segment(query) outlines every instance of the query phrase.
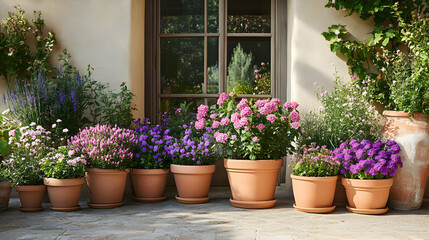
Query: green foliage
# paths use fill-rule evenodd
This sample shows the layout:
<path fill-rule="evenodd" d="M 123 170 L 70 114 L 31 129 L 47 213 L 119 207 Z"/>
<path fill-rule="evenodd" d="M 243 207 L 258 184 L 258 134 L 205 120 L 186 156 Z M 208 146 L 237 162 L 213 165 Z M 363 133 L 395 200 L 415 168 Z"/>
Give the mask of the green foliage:
<path fill-rule="evenodd" d="M 14 137 L 16 136 L 19 140 L 20 136 L 20 132 L 19 129 L 20 125 L 17 121 L 13 120 L 8 117 L 9 110 L 6 110 L 0 114 L 0 161 L 1 161 L 8 155 L 12 145 L 9 140 L 10 137 Z M 14 132 L 15 136 L 12 136 L 9 132 L 13 130 L 15 130 Z M 1 174 L 0 172 L 0 176 L 1 178 Z"/>
<path fill-rule="evenodd" d="M 188 124 L 195 119 L 195 114 L 193 111 L 194 107 L 194 103 L 192 102 L 188 103 L 185 101 L 178 106 L 180 107 L 173 112 L 169 113 L 170 112 L 162 113 L 161 116 L 161 120 L 163 125 L 167 127 L 170 131 L 169 135 L 175 138 L 176 139 L 180 138 L 184 136 L 184 132 L 183 126 L 184 124 Z"/>
<path fill-rule="evenodd" d="M 269 95 L 271 92 L 271 71 L 270 64 L 269 62 L 265 63 L 263 61 L 259 67 L 260 68 L 258 68 L 254 70 L 255 86 L 253 90 L 252 88 L 252 92 L 247 93 L 264 94 Z"/>
<path fill-rule="evenodd" d="M 339 174 L 341 167 L 341 163 L 335 158 L 333 153 L 324 146 L 321 147 L 316 145 L 315 143 L 311 143 L 309 146 L 305 145 L 301 146 L 299 150 L 300 153 L 295 153 L 294 155 L 296 159 L 292 162 L 290 166 L 292 169 L 292 174 L 296 176 L 321 177 L 334 176 Z"/>
<path fill-rule="evenodd" d="M 45 72 L 51 70 L 52 66 L 48 62 L 49 56 L 56 41 L 55 35 L 51 30 L 45 37 L 43 33 L 44 21 L 41 17 L 41 12 L 34 11 L 34 18 L 32 22 L 35 26 L 31 26 L 30 22 L 24 15 L 25 11 L 19 7 L 15 7 L 17 11 L 13 13 L 9 12 L 7 17 L 3 19 L 0 25 L 0 76 L 3 76 L 9 84 L 14 79 L 29 79 L 31 75 L 37 75 L 39 71 Z M 30 38 L 29 36 L 30 32 L 34 33 L 34 42 L 27 43 Z M 30 50 L 34 45 L 36 52 L 34 53 Z"/>
<path fill-rule="evenodd" d="M 67 147 L 63 146 L 48 153 L 46 157 L 42 160 L 41 167 L 42 172 L 43 170 L 44 177 L 62 179 L 66 179 L 79 178 L 84 177 L 86 170 L 86 163 L 85 159 L 81 156 L 76 156 L 74 152 Z"/>
<path fill-rule="evenodd" d="M 243 49 L 239 43 L 234 49 L 231 58 L 231 60 L 228 66 L 228 73 L 227 86 L 228 92 L 233 91 L 238 94 L 242 93 L 245 94 L 249 92 L 253 89 L 254 82 L 254 78 L 253 73 L 255 68 L 253 65 L 253 57 L 252 53 L 245 53 Z"/>
<path fill-rule="evenodd" d="M 332 151 L 339 146 L 343 141 L 354 139 L 360 141 L 364 139 L 374 141 L 378 139 L 382 128 L 382 120 L 376 109 L 371 105 L 365 89 L 360 89 L 360 86 L 352 83 L 343 84 L 340 79 L 336 74 L 334 87 L 331 92 L 324 91 L 320 90 L 316 92 L 318 99 L 322 104 L 321 109 L 303 115 L 303 120 L 301 121 L 302 133 L 298 139 L 298 147 L 309 145 L 314 142 L 319 146 L 325 146 Z"/>
<path fill-rule="evenodd" d="M 366 20 L 373 16 L 375 25 L 370 37 L 364 41 L 348 40 L 348 33 L 344 25 L 332 25 L 327 32 L 322 33 L 326 40 L 330 41 L 330 47 L 332 52 L 340 53 L 346 57 L 351 74 L 357 76 L 359 80 L 355 81 L 363 88 L 367 86 L 369 96 L 383 105 L 389 110 L 404 111 L 412 113 L 417 112 L 423 112 L 427 115 L 429 114 L 428 73 L 427 61 L 428 37 L 428 17 L 429 9 L 426 7 L 429 1 L 425 0 L 401 1 L 357 1 L 343 0 L 337 1 L 329 0 L 326 7 L 333 7 L 337 9 L 349 9 L 348 16 L 356 12 L 362 19 Z M 404 54 L 398 56 L 398 50 Z"/>

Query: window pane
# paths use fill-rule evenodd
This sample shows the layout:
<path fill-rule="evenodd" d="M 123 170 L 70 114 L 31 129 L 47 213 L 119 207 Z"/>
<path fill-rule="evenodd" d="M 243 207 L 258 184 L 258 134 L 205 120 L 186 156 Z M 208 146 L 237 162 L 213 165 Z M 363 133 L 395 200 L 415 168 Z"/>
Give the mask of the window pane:
<path fill-rule="evenodd" d="M 202 104 L 204 104 L 204 99 L 200 98 L 161 98 L 161 111 L 159 112 L 169 112 L 176 111 L 180 106 L 180 104 L 186 102 L 187 104 L 192 103 L 189 108 L 190 113 L 191 112 L 196 113 L 197 107 Z"/>
<path fill-rule="evenodd" d="M 219 92 L 219 62 L 218 58 L 219 50 L 219 38 L 217 37 L 208 37 L 207 42 L 208 40 L 207 55 L 207 67 L 208 65 L 207 72 L 207 93 L 211 94 L 215 94 Z"/>
<path fill-rule="evenodd" d="M 207 8 L 208 14 L 207 18 L 208 22 L 208 32 L 211 33 L 218 33 L 219 19 L 219 0 L 207 0 Z"/>
<path fill-rule="evenodd" d="M 271 33 L 271 0 L 228 0 L 228 12 L 227 27 L 229 33 Z"/>
<path fill-rule="evenodd" d="M 161 16 L 160 27 L 161 33 L 204 33 L 204 0 L 161 0 Z"/>
<path fill-rule="evenodd" d="M 270 94 L 271 82 L 271 71 L 269 62 L 270 60 L 271 49 L 270 45 L 271 43 L 269 37 L 259 38 L 261 37 L 253 38 L 229 37 L 227 41 L 228 48 L 227 51 L 228 66 L 227 73 L 227 91 L 229 92 L 233 91 L 239 94 Z"/>
<path fill-rule="evenodd" d="M 199 37 L 197 38 L 161 38 L 161 92 L 164 94 L 173 93 L 178 94 L 191 93 L 189 94 L 203 93 L 204 75 L 204 38 Z"/>

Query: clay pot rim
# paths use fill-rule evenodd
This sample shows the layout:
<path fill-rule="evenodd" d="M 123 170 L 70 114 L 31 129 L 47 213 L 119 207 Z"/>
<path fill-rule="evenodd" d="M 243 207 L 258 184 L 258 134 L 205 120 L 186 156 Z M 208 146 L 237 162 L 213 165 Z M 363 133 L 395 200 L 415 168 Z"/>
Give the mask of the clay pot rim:
<path fill-rule="evenodd" d="M 338 175 L 333 176 L 319 177 L 315 177 L 301 176 L 297 176 L 292 174 L 290 175 L 292 179 L 300 180 L 313 181 L 336 181 L 338 179 Z"/>
<path fill-rule="evenodd" d="M 231 159 L 225 158 L 224 161 L 224 167 L 228 170 L 236 169 L 245 170 L 257 171 L 262 170 L 275 170 L 280 169 L 283 165 L 283 159 L 263 160 L 249 160 Z"/>
<path fill-rule="evenodd" d="M 89 168 L 88 172 L 91 172 L 91 174 L 128 174 L 130 171 L 130 169 L 121 170 L 111 169 L 107 169 L 93 168 Z"/>
<path fill-rule="evenodd" d="M 393 178 L 383 179 L 359 179 L 343 178 L 342 180 L 342 184 L 346 187 L 355 187 L 374 188 L 387 187 L 391 187 L 393 183 Z"/>
<path fill-rule="evenodd" d="M 11 183 L 12 184 L 9 180 L 8 182 L 0 182 L 0 188 L 4 188 L 11 187 Z"/>
<path fill-rule="evenodd" d="M 83 185 L 85 181 L 85 178 L 83 177 L 79 178 L 66 179 L 48 178 L 44 178 L 44 184 L 47 186 L 70 186 Z"/>
<path fill-rule="evenodd" d="M 142 169 L 134 168 L 130 171 L 132 175 L 165 175 L 169 173 L 170 171 L 170 169 Z"/>
<path fill-rule="evenodd" d="M 46 189 L 46 185 L 16 185 L 15 187 L 17 191 L 25 192 L 40 191 L 45 191 Z"/>
<path fill-rule="evenodd" d="M 383 111 L 383 116 L 390 117 L 405 117 L 409 118 L 411 115 L 410 113 L 402 111 L 396 111 L 387 110 Z M 414 117 L 425 117 L 425 115 L 421 112 L 416 112 L 415 114 L 414 112 Z"/>
<path fill-rule="evenodd" d="M 187 174 L 199 174 L 214 173 L 216 168 L 216 166 L 215 164 L 209 165 L 185 165 L 171 164 L 170 167 L 172 173 Z"/>

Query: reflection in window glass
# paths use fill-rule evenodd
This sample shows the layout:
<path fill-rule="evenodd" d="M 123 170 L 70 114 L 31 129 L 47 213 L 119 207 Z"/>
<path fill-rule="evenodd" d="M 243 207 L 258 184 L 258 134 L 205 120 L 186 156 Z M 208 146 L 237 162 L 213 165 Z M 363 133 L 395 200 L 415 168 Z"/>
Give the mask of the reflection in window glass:
<path fill-rule="evenodd" d="M 166 94 L 182 94 L 186 93 L 190 94 L 203 93 L 204 75 L 204 39 L 201 37 L 193 38 L 161 38 L 161 93 Z"/>
<path fill-rule="evenodd" d="M 185 103 L 187 104 L 192 103 L 189 107 L 188 111 L 195 113 L 197 111 L 197 107 L 202 104 L 204 104 L 204 100 L 201 98 L 161 98 L 161 112 L 173 112 L 177 110 L 180 106 L 181 103 Z"/>
<path fill-rule="evenodd" d="M 208 26 L 208 31 L 206 32 L 213 33 L 218 33 L 219 25 L 219 0 L 207 0 L 207 11 L 208 15 L 207 18 Z"/>
<path fill-rule="evenodd" d="M 208 37 L 207 41 L 208 45 L 207 50 L 207 93 L 211 94 L 215 94 L 219 92 L 219 60 L 218 56 L 219 50 L 219 38 L 217 37 Z"/>
<path fill-rule="evenodd" d="M 270 38 L 255 38 L 229 37 L 228 41 L 227 60 L 228 58 L 227 79 L 227 91 L 229 92 L 233 91 L 239 94 L 270 94 L 271 90 L 271 75 L 269 62 L 270 60 Z"/>
<path fill-rule="evenodd" d="M 229 33 L 271 33 L 271 0 L 228 0 L 228 6 L 227 27 Z"/>
<path fill-rule="evenodd" d="M 161 0 L 161 11 L 160 32 L 165 34 L 166 33 L 204 33 L 204 0 Z"/>

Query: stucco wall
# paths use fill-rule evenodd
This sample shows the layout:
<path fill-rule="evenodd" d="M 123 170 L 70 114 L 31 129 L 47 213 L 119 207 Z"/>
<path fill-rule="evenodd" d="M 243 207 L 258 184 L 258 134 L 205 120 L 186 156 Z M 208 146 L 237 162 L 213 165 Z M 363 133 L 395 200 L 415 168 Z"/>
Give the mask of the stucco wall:
<path fill-rule="evenodd" d="M 144 32 L 144 0 L 68 0 L 64 1 L 52 0 L 33 0 L 29 1 L 15 0 L 0 0 L 0 18 L 7 16 L 7 11 L 14 11 L 14 6 L 19 5 L 25 10 L 28 18 L 32 19 L 34 10 L 41 11 L 46 25 L 46 30 L 52 29 L 56 34 L 58 42 L 51 57 L 51 61 L 55 64 L 57 63 L 57 56 L 66 47 L 72 56 L 72 64 L 78 68 L 81 73 L 86 73 L 87 65 L 91 64 L 95 71 L 93 75 L 95 79 L 101 82 L 110 84 L 113 89 L 119 89 L 120 83 L 125 81 L 130 87 L 132 79 L 136 81 L 132 87 L 140 93 L 139 81 L 143 82 L 143 53 L 144 41 L 131 45 L 132 35 L 137 41 L 143 40 Z M 138 102 L 142 109 L 144 104 Z M 140 95 L 136 100 L 141 102 Z M 131 24 L 131 16 L 133 16 L 133 23 Z M 138 13 L 132 14 L 132 10 Z M 1 85 L 1 91 L 5 87 Z M 133 26 L 135 30 L 131 31 Z M 134 65 L 130 66 L 132 61 Z"/>

